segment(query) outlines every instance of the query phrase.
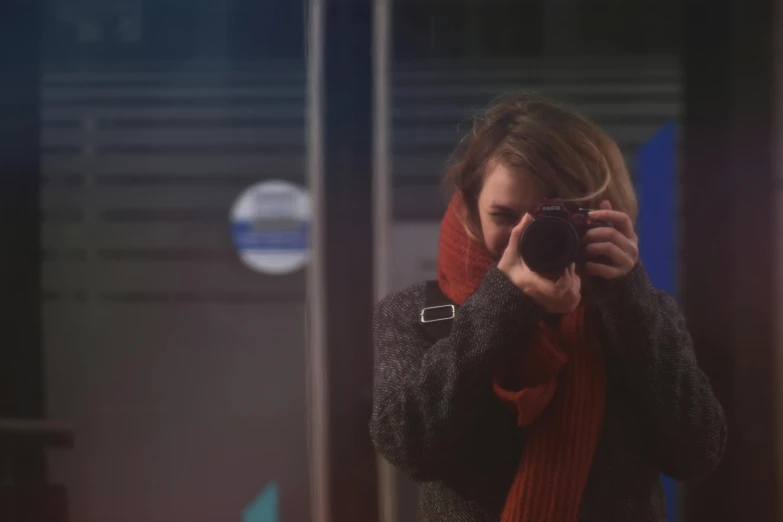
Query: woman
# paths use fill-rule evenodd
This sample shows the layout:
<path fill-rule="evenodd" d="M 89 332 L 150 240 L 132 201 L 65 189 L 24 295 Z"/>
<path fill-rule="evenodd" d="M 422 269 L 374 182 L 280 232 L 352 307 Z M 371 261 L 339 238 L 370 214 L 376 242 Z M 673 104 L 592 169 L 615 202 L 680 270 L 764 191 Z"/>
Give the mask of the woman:
<path fill-rule="evenodd" d="M 545 99 L 526 93 L 503 98 L 478 122 L 465 144 L 463 156 L 447 174 L 456 191 L 441 224 L 437 279 L 441 292 L 458 306 L 449 334 L 437 339 L 420 320 L 427 303 L 427 285 L 418 284 L 385 298 L 376 309 L 374 327 L 376 358 L 371 435 L 379 453 L 421 485 L 419 519 L 428 522 L 496 521 L 511 522 L 664 522 L 665 508 L 659 473 L 681 480 L 703 479 L 719 464 L 726 438 L 725 417 L 704 373 L 698 368 L 684 319 L 672 298 L 652 286 L 639 259 L 634 223 L 638 204 L 617 145 L 588 120 Z M 518 243 L 540 201 L 553 198 L 576 201 L 595 210 L 589 217 L 615 225 L 588 230 L 583 240 L 585 260 L 556 274 L 540 275 L 529 269 L 519 254 Z"/>

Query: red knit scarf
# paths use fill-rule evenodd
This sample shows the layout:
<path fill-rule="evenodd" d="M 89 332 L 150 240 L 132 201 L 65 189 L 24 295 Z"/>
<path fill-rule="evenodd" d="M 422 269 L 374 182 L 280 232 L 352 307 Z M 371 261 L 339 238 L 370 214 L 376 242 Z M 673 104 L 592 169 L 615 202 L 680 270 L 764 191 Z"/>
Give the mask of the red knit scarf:
<path fill-rule="evenodd" d="M 563 317 L 554 328 L 540 321 L 533 339 L 521 340 L 517 357 L 498 371 L 491 385 L 498 398 L 509 405 L 516 414 L 519 426 L 529 429 L 516 474 L 510 488 L 501 518 L 501 522 L 575 522 L 602 425 L 605 397 L 605 363 L 603 353 L 590 327 L 585 306 L 581 305 L 576 311 Z M 461 197 L 457 196 L 452 200 L 441 224 L 438 264 L 438 279 L 442 292 L 457 304 L 462 304 L 477 288 L 488 271 L 496 262 L 483 245 L 468 236 L 459 218 L 462 211 Z"/>

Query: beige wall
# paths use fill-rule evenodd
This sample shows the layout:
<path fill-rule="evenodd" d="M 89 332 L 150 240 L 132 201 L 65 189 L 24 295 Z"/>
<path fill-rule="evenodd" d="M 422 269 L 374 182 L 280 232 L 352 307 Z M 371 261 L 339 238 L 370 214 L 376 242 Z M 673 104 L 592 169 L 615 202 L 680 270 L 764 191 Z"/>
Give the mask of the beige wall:
<path fill-rule="evenodd" d="M 392 275 L 390 289 L 395 292 L 412 284 L 436 278 L 436 269 L 437 249 L 439 233 L 439 222 L 405 222 L 393 224 L 391 228 L 392 262 Z"/>

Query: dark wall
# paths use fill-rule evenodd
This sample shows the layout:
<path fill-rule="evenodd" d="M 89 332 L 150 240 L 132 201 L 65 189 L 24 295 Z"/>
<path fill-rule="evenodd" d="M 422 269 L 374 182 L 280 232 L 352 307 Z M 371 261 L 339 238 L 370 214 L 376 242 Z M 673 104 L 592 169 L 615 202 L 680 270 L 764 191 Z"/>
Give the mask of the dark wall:
<path fill-rule="evenodd" d="M 681 15 L 680 2 L 676 0 L 642 0 L 631 2 L 619 0 L 475 0 L 427 1 L 397 0 L 394 4 L 395 59 L 404 61 L 416 58 L 459 58 L 472 57 L 495 58 L 528 57 L 551 55 L 609 55 L 614 56 L 664 54 L 678 54 L 681 42 Z"/>
<path fill-rule="evenodd" d="M 125 64 L 129 62 L 154 62 L 162 64 L 184 60 L 206 60 L 225 59 L 239 61 L 301 59 L 304 52 L 304 2 L 290 0 L 226 0 L 222 1 L 200 0 L 137 0 L 130 4 L 132 9 L 122 11 L 113 9 L 110 1 L 83 2 L 81 8 L 70 16 L 64 16 L 62 6 L 70 5 L 69 0 L 46 0 L 44 58 L 50 66 L 67 66 L 77 64 Z M 79 28 L 80 20 L 88 20 L 100 29 L 101 37 L 94 41 L 87 41 L 80 37 Z M 129 38 L 119 28 L 129 18 L 141 28 Z"/>
<path fill-rule="evenodd" d="M 40 319 L 40 267 L 39 244 L 39 130 L 38 73 L 40 32 L 38 2 L 34 0 L 0 2 L 0 79 L 0 151 L 0 417 L 23 418 L 38 418 L 44 413 L 43 400 Z M 21 472 L 16 476 L 36 476 L 44 473 L 43 456 L 39 450 L 19 454 L 16 464 Z"/>
<path fill-rule="evenodd" d="M 780 59 L 776 44 L 776 1 L 765 0 L 748 3 L 738 0 L 725 0 L 711 3 L 709 17 L 705 17 L 703 2 L 687 1 L 684 54 L 685 106 L 684 131 L 685 157 L 683 178 L 684 224 L 685 311 L 700 361 L 726 411 L 728 426 L 728 447 L 721 466 L 710 479 L 687 489 L 686 506 L 690 521 L 715 520 L 731 522 L 780 519 L 778 437 L 776 427 L 779 408 L 776 391 L 779 367 L 777 360 L 775 275 L 776 271 L 775 201 L 777 169 L 774 151 L 779 150 L 779 136 L 774 132 L 781 95 L 776 80 Z M 721 224 L 722 231 L 713 233 L 716 222 Z"/>

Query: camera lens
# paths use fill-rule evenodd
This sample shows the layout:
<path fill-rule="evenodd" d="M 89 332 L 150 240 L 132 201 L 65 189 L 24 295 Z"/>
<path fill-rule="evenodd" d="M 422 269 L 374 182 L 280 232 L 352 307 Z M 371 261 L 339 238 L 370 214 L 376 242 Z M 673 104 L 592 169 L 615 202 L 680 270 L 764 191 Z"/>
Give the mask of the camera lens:
<path fill-rule="evenodd" d="M 538 273 L 556 273 L 567 267 L 576 260 L 578 254 L 580 242 L 579 237 L 574 227 L 568 221 L 557 217 L 545 216 L 536 219 L 526 228 L 520 240 L 519 249 L 520 255 L 531 270 Z"/>

